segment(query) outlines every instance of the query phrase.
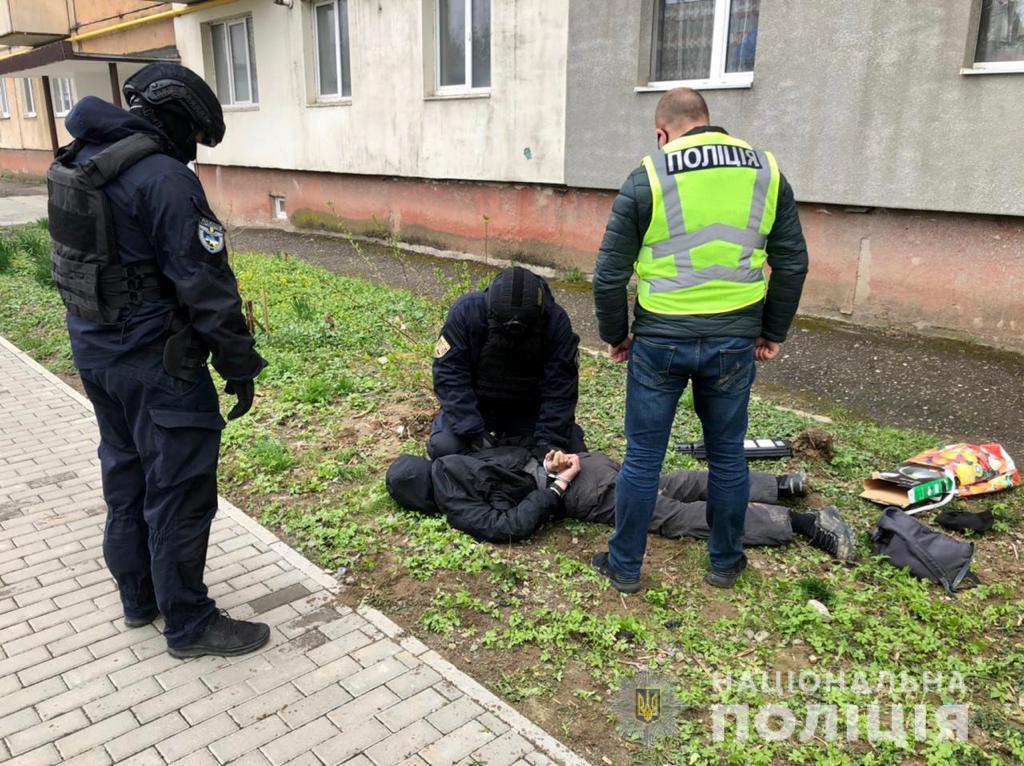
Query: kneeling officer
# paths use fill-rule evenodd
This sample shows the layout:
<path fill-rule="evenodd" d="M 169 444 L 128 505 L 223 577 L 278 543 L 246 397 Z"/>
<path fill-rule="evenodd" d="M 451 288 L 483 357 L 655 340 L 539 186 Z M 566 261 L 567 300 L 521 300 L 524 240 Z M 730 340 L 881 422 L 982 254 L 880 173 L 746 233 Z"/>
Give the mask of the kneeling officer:
<path fill-rule="evenodd" d="M 196 157 L 197 143 L 216 146 L 225 134 L 222 110 L 214 93 L 198 75 L 177 64 L 150 64 L 128 80 L 123 89 L 130 113 L 91 96 L 80 101 L 65 123 L 75 142 L 61 150 L 48 174 L 50 231 L 53 240 L 52 273 L 66 308 L 73 358 L 98 419 L 103 490 L 108 510 L 104 539 L 104 556 L 119 589 L 128 627 L 148 625 L 162 612 L 169 653 L 176 657 L 242 654 L 259 648 L 270 638 L 267 625 L 232 620 L 217 610 L 203 581 L 210 527 L 217 508 L 216 472 L 223 419 L 206 360 L 228 381 L 226 391 L 239 397 L 228 418 L 243 416 L 253 404 L 254 379 L 265 365 L 243 320 L 237 284 L 226 257 L 224 229 L 211 211 L 196 175 L 186 165 Z"/>
<path fill-rule="evenodd" d="M 525 447 L 542 456 L 551 448 L 572 452 L 585 451 L 582 429 L 574 422 L 578 395 L 578 338 L 564 309 L 557 304 L 545 279 L 518 265 L 499 272 L 487 289 L 462 295 L 451 308 L 435 348 L 433 367 L 434 389 L 442 408 L 434 423 L 427 451 L 432 458 L 461 454 L 502 443 Z"/>

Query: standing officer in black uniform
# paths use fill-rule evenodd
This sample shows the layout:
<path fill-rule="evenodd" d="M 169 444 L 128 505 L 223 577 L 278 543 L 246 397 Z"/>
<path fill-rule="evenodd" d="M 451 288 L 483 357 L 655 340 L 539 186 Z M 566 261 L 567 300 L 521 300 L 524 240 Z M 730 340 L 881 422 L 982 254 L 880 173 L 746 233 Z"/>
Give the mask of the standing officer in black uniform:
<path fill-rule="evenodd" d="M 128 627 L 148 625 L 162 612 L 169 653 L 176 657 L 242 654 L 260 648 L 270 638 L 267 625 L 232 620 L 216 609 L 203 581 L 210 527 L 217 508 L 216 472 L 223 419 L 206 361 L 208 355 L 238 401 L 227 417 L 236 419 L 251 409 L 255 378 L 265 365 L 243 320 L 236 281 L 227 259 L 224 229 L 209 208 L 203 189 L 187 163 L 196 159 L 197 142 L 215 147 L 225 132 L 221 106 L 212 90 L 194 72 L 173 63 L 149 64 L 123 85 L 129 113 L 94 97 L 84 98 L 69 115 L 65 125 L 76 141 L 61 150 L 49 172 L 49 225 L 54 244 L 51 271 L 66 306 L 73 358 L 98 419 L 103 490 L 108 509 L 104 540 L 105 561 L 117 582 Z"/>
<path fill-rule="evenodd" d="M 462 295 L 452 306 L 435 348 L 433 368 L 434 389 L 443 409 L 434 422 L 427 452 L 433 458 L 465 453 L 507 442 L 526 447 L 541 456 L 553 448 L 573 453 L 586 451 L 581 427 L 574 421 L 578 395 L 578 338 L 564 309 L 557 304 L 545 279 L 518 265 L 499 272 L 487 289 Z"/>

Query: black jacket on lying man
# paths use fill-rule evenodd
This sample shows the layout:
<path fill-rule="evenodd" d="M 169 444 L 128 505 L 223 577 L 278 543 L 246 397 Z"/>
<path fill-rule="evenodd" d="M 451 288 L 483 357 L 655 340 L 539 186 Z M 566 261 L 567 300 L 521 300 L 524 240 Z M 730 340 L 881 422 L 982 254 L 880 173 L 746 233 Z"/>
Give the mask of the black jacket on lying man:
<path fill-rule="evenodd" d="M 403 508 L 431 515 L 444 514 L 451 526 L 485 542 L 505 543 L 525 540 L 551 519 L 565 517 L 605 524 L 614 524 L 615 486 L 620 464 L 599 453 L 580 453 L 581 471 L 563 495 L 552 487 L 552 480 L 541 461 L 524 448 L 500 447 L 466 455 L 452 455 L 431 461 L 411 455 L 402 455 L 388 468 L 386 483 L 389 494 Z M 797 532 L 836 558 L 847 559 L 853 556 L 853 534 L 834 508 L 803 514 L 778 504 L 781 495 L 789 494 L 789 479 L 751 471 L 751 501 L 747 513 L 744 544 L 751 546 L 778 546 L 790 543 Z M 659 495 L 649 531 L 670 538 L 707 538 L 710 532 L 706 516 L 707 473 L 677 470 L 662 477 Z"/>

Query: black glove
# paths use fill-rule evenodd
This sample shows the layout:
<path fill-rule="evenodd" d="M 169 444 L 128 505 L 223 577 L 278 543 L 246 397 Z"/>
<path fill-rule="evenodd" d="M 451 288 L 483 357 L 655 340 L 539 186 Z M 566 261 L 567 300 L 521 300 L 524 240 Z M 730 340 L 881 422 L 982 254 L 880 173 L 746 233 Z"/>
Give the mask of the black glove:
<path fill-rule="evenodd" d="M 478 452 L 484 450 L 492 449 L 497 446 L 497 442 L 492 434 L 485 432 L 478 435 L 471 440 L 470 447 L 472 452 Z"/>
<path fill-rule="evenodd" d="M 227 416 L 228 420 L 233 420 L 239 418 L 247 413 L 251 408 L 253 404 L 255 392 L 254 380 L 237 380 L 233 381 L 229 380 L 226 384 L 225 391 L 228 395 L 235 395 L 238 401 L 230 411 Z"/>

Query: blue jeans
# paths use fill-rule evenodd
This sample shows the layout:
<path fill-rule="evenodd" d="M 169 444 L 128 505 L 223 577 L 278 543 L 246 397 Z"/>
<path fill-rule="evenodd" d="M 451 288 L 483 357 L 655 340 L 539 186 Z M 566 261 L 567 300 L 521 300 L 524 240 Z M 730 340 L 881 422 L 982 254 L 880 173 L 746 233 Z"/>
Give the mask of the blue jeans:
<path fill-rule="evenodd" d="M 725 571 L 737 565 L 743 556 L 742 537 L 751 484 L 743 447 L 747 427 L 750 390 L 755 377 L 754 344 L 751 338 L 730 337 L 678 340 L 656 337 L 636 337 L 631 348 L 628 366 L 625 425 L 628 450 L 616 484 L 615 532 L 609 541 L 610 564 L 617 574 L 628 579 L 639 577 L 647 542 L 648 529 L 658 492 L 659 478 L 679 398 L 692 380 L 695 409 L 701 421 L 708 455 L 709 477 L 707 496 L 707 521 L 710 528 L 709 552 L 712 569 Z"/>

